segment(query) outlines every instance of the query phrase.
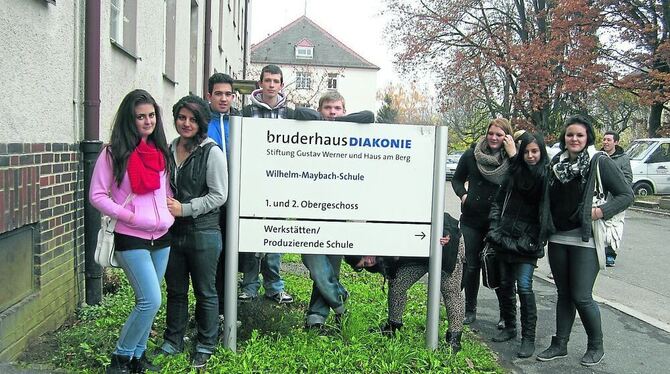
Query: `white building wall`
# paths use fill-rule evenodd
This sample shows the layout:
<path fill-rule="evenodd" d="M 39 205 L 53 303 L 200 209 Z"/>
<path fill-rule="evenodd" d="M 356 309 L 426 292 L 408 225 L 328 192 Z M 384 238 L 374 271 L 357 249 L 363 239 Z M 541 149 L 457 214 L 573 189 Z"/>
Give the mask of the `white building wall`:
<path fill-rule="evenodd" d="M 0 73 L 3 77 L 4 98 L 0 102 L 0 108 L 4 118 L 0 131 L 2 143 L 53 143 L 57 142 L 74 143 L 83 139 L 85 0 L 57 1 L 55 5 L 39 0 L 0 0 L 0 48 L 3 52 Z M 136 59 L 112 44 L 110 37 L 110 0 L 103 0 L 101 5 L 100 96 L 100 140 L 108 142 L 114 116 L 123 97 L 132 89 L 141 88 L 152 94 L 162 108 L 164 124 L 169 140 L 177 136 L 171 116 L 171 107 L 180 98 L 189 93 L 190 69 L 191 0 L 176 0 L 175 53 L 175 70 L 174 81 L 164 78 L 164 44 L 165 24 L 163 18 L 164 0 L 137 0 Z M 212 0 L 212 68 L 223 73 L 226 56 L 234 74 L 241 79 L 243 60 L 243 29 L 237 35 L 237 28 L 243 27 L 243 21 L 234 28 L 231 19 L 224 25 L 229 29 L 224 34 L 223 51 L 219 50 L 218 20 L 219 16 L 218 0 Z M 197 83 L 195 94 L 202 95 L 204 86 L 204 50 L 205 0 L 198 0 Z M 224 4 L 239 1 L 240 7 L 244 7 L 245 0 L 223 0 Z"/>
<path fill-rule="evenodd" d="M 2 55 L 0 66 L 3 96 L 0 102 L 0 112 L 3 118 L 0 128 L 0 141 L 4 143 L 52 143 L 56 142 L 73 143 L 78 137 L 76 133 L 77 119 L 76 112 L 79 101 L 79 55 L 73 52 L 82 40 L 83 26 L 78 20 L 84 15 L 83 1 L 59 1 L 57 6 L 51 5 L 44 1 L 30 1 L 0 0 L 0 48 Z"/>
<path fill-rule="evenodd" d="M 137 88 L 145 89 L 155 98 L 161 107 L 163 116 L 163 122 L 168 140 L 177 136 L 171 116 L 171 107 L 179 98 L 189 94 L 191 9 L 191 1 L 177 1 L 175 68 L 175 83 L 163 78 L 164 50 L 163 41 L 165 30 L 162 14 L 164 0 L 138 0 L 137 45 L 137 60 L 112 44 L 110 37 L 110 1 L 103 2 L 101 21 L 101 95 L 100 139 L 108 143 L 115 114 L 122 99 L 130 91 Z M 196 94 L 202 93 L 202 62 L 204 39 L 204 2 L 200 0 L 198 8 L 199 33 L 198 38 L 198 84 Z"/>
<path fill-rule="evenodd" d="M 309 102 L 315 109 L 322 94 L 328 91 L 327 84 L 327 73 L 338 73 L 337 91 L 345 98 L 347 112 L 356 112 L 364 110 L 376 111 L 377 102 L 376 96 L 377 76 L 377 70 L 368 69 L 325 67 L 294 65 L 278 65 L 282 70 L 284 77 L 284 89 L 290 101 L 289 105 L 292 106 Z M 296 89 L 296 72 L 312 72 L 312 90 Z M 266 64 L 255 64 L 251 64 L 249 79 L 258 80 L 262 69 Z"/>
<path fill-rule="evenodd" d="M 212 73 L 219 72 L 228 74 L 235 79 L 243 79 L 244 47 L 244 28 L 245 30 L 244 19 L 245 13 L 249 10 L 244 8 L 245 0 L 212 0 L 212 54 L 211 58 L 212 66 Z"/>

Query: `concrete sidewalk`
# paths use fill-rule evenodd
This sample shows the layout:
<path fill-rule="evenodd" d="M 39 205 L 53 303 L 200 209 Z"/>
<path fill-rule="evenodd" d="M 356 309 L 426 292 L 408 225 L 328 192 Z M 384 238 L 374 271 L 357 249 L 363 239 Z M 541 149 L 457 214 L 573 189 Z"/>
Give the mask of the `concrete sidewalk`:
<path fill-rule="evenodd" d="M 499 354 L 501 364 L 512 373 L 610 373 L 632 374 L 665 373 L 670 372 L 670 333 L 653 326 L 605 305 L 600 304 L 604 337 L 605 356 L 601 364 L 590 368 L 582 367 L 579 362 L 586 349 L 586 335 L 578 315 L 577 316 L 568 347 L 568 357 L 548 362 L 537 361 L 535 357 L 524 359 L 517 358 L 516 353 L 520 340 L 520 336 L 515 340 L 502 343 L 493 343 L 489 339 L 497 333 L 496 325 L 499 314 L 497 300 L 493 291 L 483 288 L 479 292 L 479 302 L 477 320 L 470 328 L 494 351 Z M 555 285 L 535 277 L 534 284 L 538 307 L 538 319 L 536 345 L 536 354 L 547 348 L 555 329 L 555 312 L 556 294 Z"/>

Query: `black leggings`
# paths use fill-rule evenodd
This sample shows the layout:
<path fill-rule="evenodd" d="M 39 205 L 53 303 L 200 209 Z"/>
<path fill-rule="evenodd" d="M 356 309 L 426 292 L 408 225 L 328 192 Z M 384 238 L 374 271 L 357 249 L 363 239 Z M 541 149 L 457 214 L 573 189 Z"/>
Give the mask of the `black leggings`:
<path fill-rule="evenodd" d="M 602 342 L 601 318 L 599 308 L 592 296 L 594 283 L 599 271 L 599 264 L 595 248 L 590 248 L 554 243 L 550 242 L 548 246 L 548 257 L 558 294 L 556 310 L 556 337 L 563 339 L 568 339 L 575 319 L 575 310 L 579 314 L 590 342 Z"/>

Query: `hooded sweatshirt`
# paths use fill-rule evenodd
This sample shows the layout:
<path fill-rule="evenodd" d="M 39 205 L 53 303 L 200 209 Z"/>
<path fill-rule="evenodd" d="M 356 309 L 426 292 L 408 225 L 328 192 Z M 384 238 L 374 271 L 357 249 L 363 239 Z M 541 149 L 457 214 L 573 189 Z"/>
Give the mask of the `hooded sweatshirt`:
<path fill-rule="evenodd" d="M 278 93 L 277 96 L 278 101 L 274 107 L 270 107 L 269 105 L 262 101 L 262 89 L 258 89 L 253 91 L 250 97 L 251 101 L 251 104 L 245 107 L 243 111 L 243 117 L 264 118 L 271 118 L 294 119 L 294 114 L 293 109 L 286 107 L 286 96 L 282 93 Z"/>

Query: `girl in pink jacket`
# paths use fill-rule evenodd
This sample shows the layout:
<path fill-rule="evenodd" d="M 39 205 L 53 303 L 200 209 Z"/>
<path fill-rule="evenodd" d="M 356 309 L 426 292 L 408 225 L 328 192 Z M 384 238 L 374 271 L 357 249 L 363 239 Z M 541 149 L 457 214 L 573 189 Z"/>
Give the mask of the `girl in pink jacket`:
<path fill-rule="evenodd" d="M 164 276 L 169 256 L 170 246 L 169 229 L 174 220 L 167 207 L 167 197 L 172 195 L 169 185 L 167 163 L 169 155 L 159 107 L 153 97 L 146 91 L 138 89 L 127 94 L 119 106 L 112 129 L 110 144 L 103 149 L 98 158 L 92 176 L 89 196 L 91 204 L 104 214 L 117 219 L 114 236 L 116 260 L 126 275 L 135 294 L 136 305 L 126 320 L 106 373 L 138 373 L 147 370 L 160 371 L 146 359 L 145 351 L 152 324 L 161 303 L 160 284 Z"/>

